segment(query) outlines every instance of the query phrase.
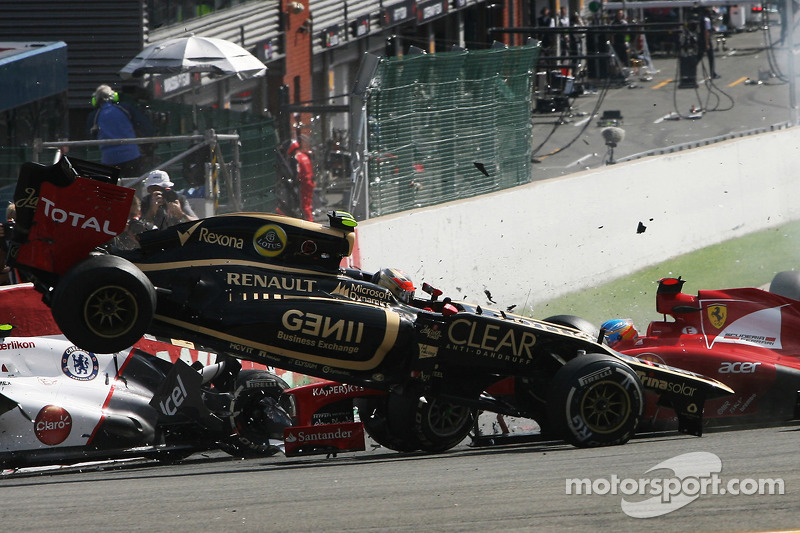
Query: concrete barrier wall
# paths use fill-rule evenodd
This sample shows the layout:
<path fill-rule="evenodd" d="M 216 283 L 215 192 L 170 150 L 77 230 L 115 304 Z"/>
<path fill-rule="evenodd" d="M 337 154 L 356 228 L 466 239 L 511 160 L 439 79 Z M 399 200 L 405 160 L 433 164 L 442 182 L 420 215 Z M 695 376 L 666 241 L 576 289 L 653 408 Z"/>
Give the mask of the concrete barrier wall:
<path fill-rule="evenodd" d="M 418 288 L 425 280 L 455 298 L 485 303 L 484 290 L 489 290 L 499 306 L 517 304 L 516 313 L 539 302 L 634 272 L 674 256 L 800 218 L 800 129 L 795 128 L 728 141 L 666 156 L 648 158 L 530 184 L 475 198 L 363 221 L 358 228 L 356 263 L 368 271 L 389 266 L 407 271 Z M 641 233 L 637 232 L 640 223 L 647 228 Z"/>

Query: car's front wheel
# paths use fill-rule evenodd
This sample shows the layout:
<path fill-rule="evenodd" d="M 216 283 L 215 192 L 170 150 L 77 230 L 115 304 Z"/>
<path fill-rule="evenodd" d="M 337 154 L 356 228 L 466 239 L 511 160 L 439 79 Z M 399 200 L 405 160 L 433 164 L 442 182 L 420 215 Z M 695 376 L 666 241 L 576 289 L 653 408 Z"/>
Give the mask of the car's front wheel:
<path fill-rule="evenodd" d="M 643 412 L 644 400 L 643 388 L 638 377 L 632 369 L 622 361 L 606 354 L 589 354 L 576 357 L 563 366 L 554 376 L 548 400 L 548 420 L 555 435 L 578 447 L 592 447 L 624 444 L 632 437 Z"/>
<path fill-rule="evenodd" d="M 434 397 L 429 401 L 423 398 L 419 400 L 415 418 L 415 429 L 422 449 L 429 452 L 441 452 L 452 448 L 462 442 L 473 428 L 477 417 L 477 410 L 464 405 L 451 403 Z"/>
<path fill-rule="evenodd" d="M 96 353 L 111 353 L 123 350 L 131 346 L 141 338 L 147 330 L 155 313 L 156 301 L 155 289 L 147 277 L 134 265 L 123 258 L 111 255 L 99 255 L 87 258 L 70 269 L 59 282 L 54 291 L 51 307 L 54 320 L 66 337 L 80 348 Z"/>

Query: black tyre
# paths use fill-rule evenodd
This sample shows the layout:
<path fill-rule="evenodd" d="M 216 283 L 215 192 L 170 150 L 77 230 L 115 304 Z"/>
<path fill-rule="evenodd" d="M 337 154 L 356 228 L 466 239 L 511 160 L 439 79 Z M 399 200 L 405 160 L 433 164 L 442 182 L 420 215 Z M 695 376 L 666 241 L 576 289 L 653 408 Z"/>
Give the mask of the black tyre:
<path fill-rule="evenodd" d="M 282 393 L 289 385 L 276 375 L 266 371 L 249 369 L 239 372 L 231 406 L 231 423 L 234 433 L 220 444 L 220 448 L 227 453 L 240 457 L 270 457 L 281 450 L 275 444 L 283 439 L 283 429 L 292 425 L 291 417 L 278 402 Z"/>
<path fill-rule="evenodd" d="M 596 342 L 599 337 L 599 328 L 587 320 L 577 316 L 571 315 L 554 315 L 543 320 L 546 322 L 560 326 L 572 328 L 587 334 L 591 336 Z"/>
<path fill-rule="evenodd" d="M 452 448 L 464 440 L 473 428 L 478 415 L 476 409 L 434 398 L 429 401 L 419 400 L 415 417 L 415 429 L 422 450 L 429 452 L 441 452 Z"/>
<path fill-rule="evenodd" d="M 640 380 L 633 370 L 623 362 L 604 354 L 590 354 L 576 357 L 560 369 L 554 377 L 548 400 L 548 419 L 554 435 L 578 447 L 592 447 L 625 444 L 633 435 L 644 408 L 644 394 Z"/>
<path fill-rule="evenodd" d="M 126 349 L 139 340 L 146 332 L 155 313 L 156 301 L 155 289 L 147 277 L 134 265 L 125 259 L 111 255 L 98 255 L 86 259 L 72 267 L 59 282 L 54 291 L 51 308 L 55 322 L 70 341 L 88 351 L 100 353 L 112 353 Z"/>
<path fill-rule="evenodd" d="M 800 271 L 784 271 L 776 274 L 770 284 L 769 291 L 775 294 L 796 300 L 800 300 Z"/>
<path fill-rule="evenodd" d="M 359 417 L 368 435 L 378 444 L 389 449 L 401 452 L 410 452 L 420 449 L 420 443 L 413 429 L 415 414 L 415 401 L 396 394 L 390 394 L 383 396 L 373 396 L 356 398 L 353 405 L 358 408 Z"/>

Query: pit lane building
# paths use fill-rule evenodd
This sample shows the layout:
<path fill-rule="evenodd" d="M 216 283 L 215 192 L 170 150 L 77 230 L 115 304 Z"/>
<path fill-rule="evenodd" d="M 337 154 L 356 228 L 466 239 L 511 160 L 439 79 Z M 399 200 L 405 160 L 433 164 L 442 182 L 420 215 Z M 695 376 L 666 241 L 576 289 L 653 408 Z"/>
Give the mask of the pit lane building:
<path fill-rule="evenodd" d="M 67 102 L 70 139 L 84 138 L 84 120 L 90 109 L 90 95 L 99 84 L 108 83 L 123 90 L 138 90 L 143 97 L 188 102 L 194 91 L 196 104 L 278 114 L 280 86 L 287 87 L 290 103 L 344 104 L 349 92 L 363 54 L 396 55 L 407 53 L 410 45 L 429 52 L 450 50 L 454 46 L 478 49 L 489 45 L 488 28 L 496 26 L 522 26 L 529 20 L 529 1 L 523 0 L 488 1 L 484 0 L 72 0 L 28 0 L 24 2 L 3 2 L 0 12 L 0 33 L 5 41 L 36 42 L 63 41 L 67 46 Z M 266 78 L 245 81 L 234 79 L 215 80 L 204 75 L 187 75 L 122 83 L 117 72 L 146 45 L 190 34 L 227 39 L 252 52 L 269 67 Z M 15 83 L 36 85 L 42 81 L 27 76 Z M 515 36 L 505 36 L 509 44 L 518 44 Z"/>

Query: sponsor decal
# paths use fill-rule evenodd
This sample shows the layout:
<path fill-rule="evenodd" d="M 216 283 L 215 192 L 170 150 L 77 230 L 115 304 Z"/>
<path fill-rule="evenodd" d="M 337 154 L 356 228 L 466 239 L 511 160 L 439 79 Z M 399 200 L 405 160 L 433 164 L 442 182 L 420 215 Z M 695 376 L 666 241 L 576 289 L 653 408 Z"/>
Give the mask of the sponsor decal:
<path fill-rule="evenodd" d="M 434 324 L 430 325 L 425 325 L 420 328 L 420 334 L 423 335 L 430 340 L 436 341 L 440 340 L 442 336 L 442 332 L 439 328 L 439 324 Z"/>
<path fill-rule="evenodd" d="M 687 335 L 694 335 L 698 334 L 698 329 L 693 326 L 687 326 L 682 329 L 682 334 Z"/>
<path fill-rule="evenodd" d="M 313 292 L 317 280 L 305 279 L 265 274 L 233 273 L 230 272 L 226 274 L 226 283 L 229 285 L 246 287 L 263 288 L 291 291 L 306 292 Z"/>
<path fill-rule="evenodd" d="M 782 313 L 781 306 L 764 309 L 759 309 L 751 313 L 744 314 L 738 317 L 732 317 L 730 308 L 724 311 L 717 310 L 716 317 L 725 316 L 720 322 L 714 322 L 711 316 L 711 309 L 725 308 L 725 304 L 712 304 L 707 307 L 708 311 L 705 315 L 709 317 L 712 327 L 719 331 L 706 332 L 707 326 L 703 325 L 706 336 L 706 344 L 709 349 L 716 343 L 731 343 L 758 346 L 775 350 L 782 349 L 781 331 Z"/>
<path fill-rule="evenodd" d="M 257 252 L 264 257 L 276 257 L 282 253 L 287 243 L 287 236 L 283 228 L 274 224 L 268 224 L 258 229 L 255 233 L 253 239 L 253 244 Z"/>
<path fill-rule="evenodd" d="M 733 415 L 739 415 L 748 409 L 756 397 L 756 393 L 752 393 L 745 401 L 743 397 L 739 397 L 732 403 L 727 399 L 717 410 L 717 415 L 723 415 L 727 413 Z"/>
<path fill-rule="evenodd" d="M 336 385 L 327 385 L 315 388 L 312 391 L 312 397 L 346 396 L 353 393 L 364 391 L 365 387 L 347 384 L 340 384 Z"/>
<path fill-rule="evenodd" d="M 673 393 L 678 395 L 687 396 L 693 396 L 698 389 L 685 383 L 678 383 L 672 382 L 652 376 L 649 376 L 642 371 L 636 370 L 636 372 L 640 379 L 644 387 Z"/>
<path fill-rule="evenodd" d="M 530 364 L 533 358 L 532 348 L 536 342 L 536 336 L 530 330 L 509 328 L 501 325 L 464 318 L 453 321 L 449 326 L 447 332 L 448 343 L 446 348 L 450 350 L 467 352 L 476 355 L 516 363 Z"/>
<path fill-rule="evenodd" d="M 284 313 L 281 323 L 286 330 L 297 334 L 278 331 L 277 338 L 290 342 L 302 344 L 306 346 L 351 354 L 359 352 L 359 344 L 363 338 L 365 325 L 363 322 L 326 316 L 314 313 L 308 313 L 298 310 L 289 310 Z"/>
<path fill-rule="evenodd" d="M 713 327 L 720 329 L 725 325 L 727 318 L 727 306 L 723 304 L 717 304 L 711 305 L 707 308 L 707 315 Z"/>
<path fill-rule="evenodd" d="M 210 231 L 206 228 L 202 227 L 198 235 L 198 241 L 205 242 L 211 244 L 238 249 L 240 250 L 244 248 L 244 241 L 242 238 L 234 237 L 229 235 L 217 233 Z"/>
<path fill-rule="evenodd" d="M 338 295 L 351 300 L 376 304 L 378 305 L 385 304 L 391 301 L 391 292 L 387 289 L 380 287 L 359 284 L 355 283 L 339 282 L 337 286 L 330 294 Z"/>
<path fill-rule="evenodd" d="M 53 405 L 47 405 L 40 410 L 34 421 L 34 431 L 35 435 L 39 441 L 46 445 L 52 446 L 57 445 L 65 441 L 71 432 L 72 426 L 72 419 L 70 414 L 64 408 Z"/>
<path fill-rule="evenodd" d="M 61 359 L 61 365 L 62 371 L 66 376 L 79 381 L 88 381 L 92 380 L 98 375 L 99 365 L 97 358 L 93 353 L 82 350 L 74 346 L 72 346 L 65 351 Z"/>
<path fill-rule="evenodd" d="M 357 451 L 365 449 L 364 429 L 362 424 L 357 422 L 342 423 L 310 426 L 288 427 L 284 429 L 285 456 L 299 455 L 306 453 L 323 453 L 327 450 L 335 449 L 341 451 Z"/>
<path fill-rule="evenodd" d="M 187 242 L 189 238 L 194 232 L 202 224 L 202 220 L 193 225 L 188 228 L 185 232 L 179 231 L 177 232 L 181 246 L 182 246 Z"/>
<path fill-rule="evenodd" d="M 42 196 L 41 200 L 44 204 L 44 215 L 54 222 L 59 223 L 66 223 L 71 226 L 81 229 L 87 229 L 113 236 L 117 234 L 109 229 L 110 220 L 105 220 L 101 221 L 94 217 L 89 217 L 85 214 L 69 211 L 54 207 L 54 202 Z"/>
<path fill-rule="evenodd" d="M 432 358 L 438 356 L 438 347 L 425 344 L 419 344 L 419 359 Z"/>
<path fill-rule="evenodd" d="M 762 364 L 759 362 L 723 362 L 719 368 L 718 373 L 723 374 L 750 374 L 755 373 L 757 367 Z"/>
<path fill-rule="evenodd" d="M 32 341 L 17 341 L 11 340 L 7 342 L 0 343 L 0 350 L 13 350 L 24 349 L 35 348 L 35 343 Z"/>
<path fill-rule="evenodd" d="M 307 255 L 313 255 L 317 250 L 317 246 L 315 242 L 311 240 L 306 240 L 301 244 L 301 248 L 300 250 L 302 254 Z"/>
<path fill-rule="evenodd" d="M 579 381 L 580 386 L 585 386 L 594 382 L 602 379 L 611 375 L 613 370 L 610 368 L 603 368 L 599 370 L 580 378 Z"/>
<path fill-rule="evenodd" d="M 186 400 L 188 396 L 186 387 L 184 385 L 181 376 L 177 374 L 176 379 L 176 384 L 166 399 L 158 402 L 160 411 L 165 415 L 170 416 L 175 415 L 180 407 Z"/>

